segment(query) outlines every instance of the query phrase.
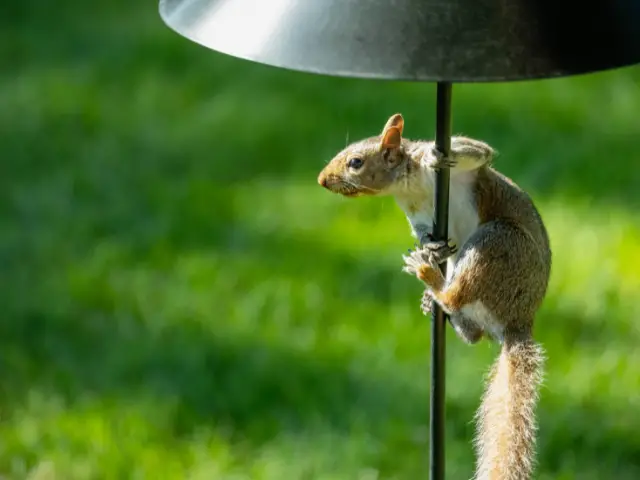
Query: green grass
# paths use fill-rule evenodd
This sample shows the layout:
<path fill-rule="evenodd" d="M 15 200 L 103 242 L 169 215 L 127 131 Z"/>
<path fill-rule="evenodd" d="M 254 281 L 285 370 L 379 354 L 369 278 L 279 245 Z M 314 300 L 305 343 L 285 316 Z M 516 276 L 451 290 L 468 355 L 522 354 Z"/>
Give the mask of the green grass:
<path fill-rule="evenodd" d="M 401 255 L 412 243 L 405 220 L 391 199 L 342 199 L 319 188 L 314 180 L 325 162 L 350 139 L 378 132 L 391 112 L 404 112 L 408 137 L 432 137 L 435 87 L 429 84 L 383 83 L 320 77 L 277 70 L 214 54 L 174 34 L 161 23 L 154 2 L 64 0 L 47 5 L 31 0 L 11 3 L 0 19 L 0 301 L 0 472 L 2 478 L 109 479 L 426 479 L 428 441 L 429 320 L 418 313 L 420 285 L 400 271 Z M 487 140 L 501 152 L 496 165 L 532 193 L 549 228 L 555 258 L 550 292 L 538 319 L 537 335 L 549 357 L 540 407 L 539 479 L 637 479 L 640 475 L 640 306 L 640 169 L 638 165 L 640 69 L 629 69 L 595 75 L 539 82 L 454 87 L 454 130 Z M 464 346 L 449 330 L 447 352 L 447 479 L 468 479 L 473 471 L 472 419 L 482 388 L 481 378 L 498 349 L 492 345 Z"/>

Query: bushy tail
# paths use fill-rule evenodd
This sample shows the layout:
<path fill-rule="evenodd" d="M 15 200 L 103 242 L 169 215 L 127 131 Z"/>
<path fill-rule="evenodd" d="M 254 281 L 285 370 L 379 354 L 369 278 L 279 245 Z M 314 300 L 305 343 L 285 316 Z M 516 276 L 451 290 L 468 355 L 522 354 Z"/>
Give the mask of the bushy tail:
<path fill-rule="evenodd" d="M 490 371 L 486 390 L 476 417 L 477 425 L 476 443 L 477 461 L 476 480 L 530 480 L 534 469 L 536 434 L 535 409 L 538 398 L 538 391 L 542 378 L 544 355 L 542 347 L 529 338 L 515 337 L 506 336 L 499 356 Z"/>

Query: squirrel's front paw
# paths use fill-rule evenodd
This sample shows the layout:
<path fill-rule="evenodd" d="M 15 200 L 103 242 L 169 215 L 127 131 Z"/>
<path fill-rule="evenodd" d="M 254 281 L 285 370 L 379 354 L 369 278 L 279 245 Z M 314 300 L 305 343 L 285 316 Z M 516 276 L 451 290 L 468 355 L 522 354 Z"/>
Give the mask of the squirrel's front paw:
<path fill-rule="evenodd" d="M 431 251 L 423 247 L 409 252 L 408 255 L 403 256 L 404 263 L 405 265 L 402 270 L 404 272 L 415 276 L 427 284 L 429 284 L 434 272 L 439 272 L 439 267 Z"/>
<path fill-rule="evenodd" d="M 439 150 L 438 150 L 435 145 L 431 149 L 431 154 L 434 160 L 430 163 L 433 168 L 452 168 L 456 166 L 458 162 L 454 159 L 452 154 L 446 156 Z"/>
<path fill-rule="evenodd" d="M 417 248 L 414 250 L 410 250 L 407 255 L 403 255 L 404 266 L 402 271 L 410 275 L 414 275 L 420 278 L 420 271 L 425 268 L 433 267 L 430 252 L 423 248 Z M 437 264 L 435 266 L 437 269 Z"/>
<path fill-rule="evenodd" d="M 450 257 L 454 255 L 457 251 L 457 247 L 455 243 L 450 239 L 447 242 L 443 241 L 432 241 L 425 244 L 423 248 L 428 251 L 431 257 L 431 261 L 437 264 L 443 263 Z"/>
<path fill-rule="evenodd" d="M 409 255 L 403 256 L 404 263 L 405 265 L 402 270 L 410 275 L 414 275 L 432 290 L 436 290 L 442 287 L 444 280 L 442 273 L 434 255 L 429 249 L 424 247 L 410 252 Z"/>

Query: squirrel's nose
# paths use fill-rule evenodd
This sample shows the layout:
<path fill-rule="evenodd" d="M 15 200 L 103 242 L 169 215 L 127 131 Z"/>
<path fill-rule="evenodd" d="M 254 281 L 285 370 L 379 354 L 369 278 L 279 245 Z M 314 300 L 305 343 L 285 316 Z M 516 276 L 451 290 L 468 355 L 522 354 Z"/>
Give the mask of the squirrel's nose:
<path fill-rule="evenodd" d="M 320 175 L 318 178 L 318 184 L 323 187 L 326 188 L 328 187 L 327 180 L 327 176 L 323 175 Z"/>

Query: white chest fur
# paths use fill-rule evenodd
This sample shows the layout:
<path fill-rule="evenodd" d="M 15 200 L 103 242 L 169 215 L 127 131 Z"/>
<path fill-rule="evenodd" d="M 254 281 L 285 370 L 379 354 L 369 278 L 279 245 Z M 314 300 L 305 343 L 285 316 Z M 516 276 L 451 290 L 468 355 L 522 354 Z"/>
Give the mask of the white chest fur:
<path fill-rule="evenodd" d="M 476 205 L 472 190 L 475 175 L 475 171 L 458 172 L 452 171 L 450 184 L 449 207 L 449 236 L 456 244 L 459 250 L 471 235 L 478 228 L 479 220 Z M 410 224 L 413 236 L 419 239 L 422 232 L 432 232 L 434 209 L 435 174 L 432 169 L 424 169 L 420 175 L 403 185 L 402 191 L 394 192 L 397 203 L 405 214 Z M 449 267 L 456 260 L 452 258 Z M 453 268 L 447 268 L 448 272 L 452 272 Z"/>

